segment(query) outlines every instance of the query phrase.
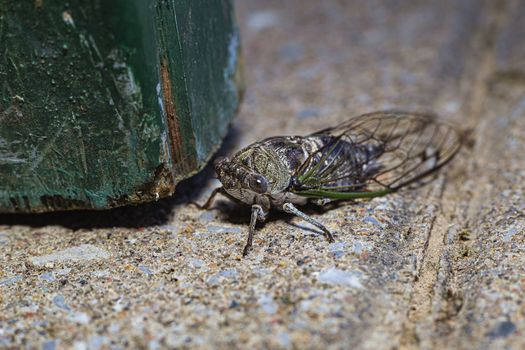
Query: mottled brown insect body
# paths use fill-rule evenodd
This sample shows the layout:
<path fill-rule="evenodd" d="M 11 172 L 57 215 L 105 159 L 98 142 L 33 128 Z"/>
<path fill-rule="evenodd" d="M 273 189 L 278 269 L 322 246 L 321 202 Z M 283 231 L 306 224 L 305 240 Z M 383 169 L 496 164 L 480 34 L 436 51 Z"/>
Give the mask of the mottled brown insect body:
<path fill-rule="evenodd" d="M 248 242 L 244 251 L 245 256 L 251 247 L 256 220 L 264 220 L 271 207 L 297 215 L 321 229 L 329 241 L 333 241 L 332 233 L 320 223 L 298 210 L 294 205 L 303 205 L 313 198 L 319 205 L 334 200 L 377 197 L 393 192 L 404 186 L 412 184 L 446 164 L 460 149 L 460 133 L 449 125 L 438 121 L 433 115 L 392 111 L 384 111 L 357 116 L 335 127 L 322 130 L 307 136 L 292 136 L 272 137 L 253 144 L 237 152 L 231 159 L 223 158 L 215 161 L 215 169 L 223 187 L 216 190 L 205 206 L 210 204 L 214 195 L 220 191 L 235 199 L 252 206 L 252 217 Z"/>

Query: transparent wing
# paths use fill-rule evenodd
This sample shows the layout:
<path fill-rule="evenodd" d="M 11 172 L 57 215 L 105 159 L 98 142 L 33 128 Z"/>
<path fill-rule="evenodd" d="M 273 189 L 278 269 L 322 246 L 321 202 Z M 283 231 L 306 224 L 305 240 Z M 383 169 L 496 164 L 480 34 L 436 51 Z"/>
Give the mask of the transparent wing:
<path fill-rule="evenodd" d="M 436 117 L 430 114 L 413 113 L 398 111 L 382 111 L 357 116 L 335 127 L 322 130 L 307 136 L 321 146 L 299 167 L 294 177 L 295 181 L 292 191 L 297 194 L 309 197 L 346 198 L 355 198 L 380 196 L 416 182 L 443 166 L 457 153 L 461 145 L 460 133 L 451 125 L 438 121 Z"/>

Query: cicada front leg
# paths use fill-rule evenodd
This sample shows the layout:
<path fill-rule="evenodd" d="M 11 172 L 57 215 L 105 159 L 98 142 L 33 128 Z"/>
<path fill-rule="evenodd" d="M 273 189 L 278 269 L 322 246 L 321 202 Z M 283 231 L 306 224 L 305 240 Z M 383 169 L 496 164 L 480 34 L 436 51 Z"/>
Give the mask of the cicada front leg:
<path fill-rule="evenodd" d="M 293 214 L 301 218 L 311 224 L 322 230 L 323 233 L 326 239 L 331 243 L 335 241 L 331 232 L 321 223 L 304 213 L 298 209 L 291 203 L 285 203 L 282 208 L 285 212 Z"/>
<path fill-rule="evenodd" d="M 243 257 L 246 257 L 252 247 L 254 233 L 255 231 L 257 221 L 264 221 L 266 216 L 266 215 L 261 205 L 257 204 L 253 204 L 252 207 L 248 239 L 246 244 L 243 250 Z"/>

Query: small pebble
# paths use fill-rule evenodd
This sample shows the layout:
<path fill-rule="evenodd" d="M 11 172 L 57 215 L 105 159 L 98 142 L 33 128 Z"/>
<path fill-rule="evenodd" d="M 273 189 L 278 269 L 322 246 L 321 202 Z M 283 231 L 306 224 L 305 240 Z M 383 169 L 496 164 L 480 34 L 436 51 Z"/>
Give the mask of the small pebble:
<path fill-rule="evenodd" d="M 54 263 L 81 262 L 82 261 L 97 260 L 106 259 L 110 257 L 109 253 L 93 245 L 88 244 L 84 244 L 79 246 L 70 248 L 50 254 L 37 257 L 30 258 L 30 262 L 34 265 L 47 267 L 52 265 Z"/>
<path fill-rule="evenodd" d="M 148 349 L 151 350 L 155 350 L 160 349 L 160 345 L 159 341 L 154 339 L 155 340 L 150 340 L 148 343 Z"/>
<path fill-rule="evenodd" d="M 259 297 L 258 302 L 262 310 L 267 314 L 272 315 L 276 313 L 278 309 L 278 305 L 274 302 L 274 298 L 270 295 L 266 294 L 264 294 Z"/>
<path fill-rule="evenodd" d="M 91 349 L 96 350 L 101 349 L 103 345 L 108 344 L 109 342 L 108 338 L 104 336 L 93 336 L 89 339 L 88 348 L 89 349 Z"/>
<path fill-rule="evenodd" d="M 237 275 L 237 269 L 233 268 L 225 270 L 224 270 L 218 273 L 219 276 L 222 277 L 236 277 Z"/>
<path fill-rule="evenodd" d="M 55 350 L 57 345 L 57 340 L 52 340 L 44 342 L 42 346 L 42 350 Z"/>
<path fill-rule="evenodd" d="M 291 338 L 289 334 L 289 333 L 282 332 L 278 334 L 277 335 L 277 339 L 281 346 L 285 348 L 289 348 L 291 344 Z"/>
<path fill-rule="evenodd" d="M 512 334 L 516 331 L 516 326 L 513 322 L 509 321 L 504 321 L 500 323 L 493 330 L 486 334 L 491 338 L 503 338 L 508 336 Z"/>
<path fill-rule="evenodd" d="M 55 280 L 55 278 L 52 273 L 48 272 L 45 272 L 39 276 L 40 278 L 49 282 L 54 282 Z"/>
<path fill-rule="evenodd" d="M 153 275 L 153 273 L 149 268 L 149 267 L 142 265 L 138 267 L 140 271 L 141 271 L 147 275 L 149 276 Z"/>
<path fill-rule="evenodd" d="M 2 280 L 0 280 L 0 286 L 4 286 L 13 284 L 23 279 L 21 275 L 18 275 L 16 276 Z"/>
<path fill-rule="evenodd" d="M 96 270 L 98 271 L 94 271 L 93 274 L 95 277 L 104 278 L 108 277 L 110 275 L 109 271 L 105 270 Z"/>
<path fill-rule="evenodd" d="M 6 233 L 2 232 L 0 232 L 0 245 L 7 245 L 9 243 L 8 236 Z"/>
<path fill-rule="evenodd" d="M 238 276 L 237 275 L 237 269 L 233 268 L 225 270 L 224 270 L 217 273 L 208 279 L 208 283 L 214 285 L 220 284 L 224 279 L 233 279 Z"/>
<path fill-rule="evenodd" d="M 90 322 L 91 318 L 86 313 L 80 312 L 79 313 L 75 313 L 68 317 L 67 319 L 72 322 L 80 324 L 86 325 Z"/>
<path fill-rule="evenodd" d="M 69 274 L 71 272 L 71 268 L 64 268 L 62 269 L 56 269 L 54 272 L 55 275 L 59 275 L 61 276 Z"/>
<path fill-rule="evenodd" d="M 363 220 L 363 222 L 368 223 L 370 223 L 377 226 L 382 226 L 382 224 L 375 218 L 371 216 L 366 216 Z"/>
<path fill-rule="evenodd" d="M 354 240 L 352 246 L 352 253 L 359 255 L 363 253 L 365 251 L 369 251 L 371 250 L 371 246 L 370 243 L 359 241 L 361 240 Z"/>
<path fill-rule="evenodd" d="M 218 234 L 230 233 L 235 234 L 240 234 L 242 233 L 242 229 L 238 227 L 233 227 L 215 226 L 207 226 L 208 232 Z"/>
<path fill-rule="evenodd" d="M 87 350 L 88 348 L 86 343 L 82 341 L 77 341 L 73 343 L 73 349 L 76 350 Z"/>
<path fill-rule="evenodd" d="M 116 313 L 120 312 L 126 308 L 127 304 L 124 302 L 122 297 L 120 297 L 115 303 L 113 306 L 113 311 L 118 312 Z"/>
<path fill-rule="evenodd" d="M 8 337 L 0 336 L 0 347 L 5 347 L 7 348 L 11 343 L 10 339 Z"/>
<path fill-rule="evenodd" d="M 71 310 L 70 306 L 66 304 L 65 299 L 63 295 L 58 295 L 53 298 L 53 303 L 59 308 L 66 311 L 71 311 Z"/>
<path fill-rule="evenodd" d="M 56 280 L 56 276 L 61 276 L 69 274 L 71 271 L 71 269 L 69 268 L 65 268 L 63 269 L 58 269 L 51 271 L 43 273 L 39 276 L 40 278 L 49 282 L 53 282 Z"/>
<path fill-rule="evenodd" d="M 190 266 L 194 268 L 200 268 L 204 266 L 206 264 L 203 260 L 195 258 L 191 258 L 188 260 L 189 266 Z"/>
<path fill-rule="evenodd" d="M 205 211 L 199 216 L 198 220 L 202 223 L 208 223 L 214 220 L 215 218 L 215 214 L 211 211 Z"/>
<path fill-rule="evenodd" d="M 343 285 L 352 287 L 357 288 L 361 288 L 363 287 L 361 283 L 359 278 L 362 274 L 358 272 L 351 272 L 345 271 L 335 268 L 331 268 L 321 272 L 318 277 L 318 282 L 325 283 L 335 285 Z"/>
<path fill-rule="evenodd" d="M 167 231 L 173 234 L 177 234 L 175 233 L 180 229 L 176 226 L 172 225 L 163 225 L 159 226 L 159 229 Z"/>
<path fill-rule="evenodd" d="M 503 238 L 504 243 L 505 242 L 509 242 L 512 238 L 514 235 L 518 233 L 518 230 L 514 227 L 512 227 L 506 232 Z"/>
<path fill-rule="evenodd" d="M 240 303 L 235 300 L 232 300 L 229 306 L 230 309 L 236 308 L 236 307 L 240 306 Z"/>
<path fill-rule="evenodd" d="M 337 242 L 329 245 L 329 249 L 332 254 L 337 258 L 338 258 L 342 257 L 345 253 L 345 250 L 346 242 Z"/>

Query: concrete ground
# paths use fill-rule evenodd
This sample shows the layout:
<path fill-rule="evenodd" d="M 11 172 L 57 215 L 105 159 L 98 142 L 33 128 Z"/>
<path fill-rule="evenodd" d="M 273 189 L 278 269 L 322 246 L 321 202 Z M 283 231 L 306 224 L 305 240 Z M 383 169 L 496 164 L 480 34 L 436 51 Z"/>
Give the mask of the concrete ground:
<path fill-rule="evenodd" d="M 91 212 L 0 217 L 0 348 L 62 349 L 185 348 L 411 349 L 416 348 L 525 349 L 525 199 L 525 3 L 518 1 L 326 1 L 306 0 L 272 1 L 238 0 L 237 8 L 243 41 L 247 88 L 244 105 L 222 152 L 227 153 L 268 135 L 306 133 L 334 124 L 356 114 L 387 108 L 434 111 L 472 131 L 472 143 L 428 186 L 372 200 L 347 203 L 325 211 L 310 210 L 311 214 L 337 233 L 336 242 L 328 245 L 316 229 L 295 218 L 279 213 L 258 229 L 252 253 L 244 260 L 240 255 L 246 238 L 249 211 L 221 197 L 210 211 L 201 211 L 188 203 L 194 199 L 202 201 L 214 185 L 209 170 L 179 186 L 179 196 L 153 204 L 98 213 Z"/>

